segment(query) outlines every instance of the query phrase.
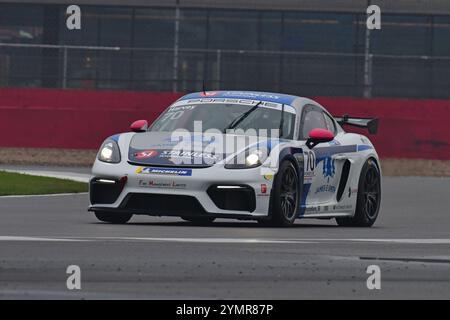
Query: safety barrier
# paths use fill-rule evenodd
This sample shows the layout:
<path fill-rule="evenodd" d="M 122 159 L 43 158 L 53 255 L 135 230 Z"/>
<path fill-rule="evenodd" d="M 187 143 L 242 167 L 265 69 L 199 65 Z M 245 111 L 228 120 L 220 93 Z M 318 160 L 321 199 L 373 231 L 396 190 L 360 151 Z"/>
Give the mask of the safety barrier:
<path fill-rule="evenodd" d="M 96 149 L 106 137 L 119 132 L 127 132 L 131 122 L 138 119 L 154 120 L 168 105 L 183 94 L 148 92 L 69 90 L 49 89 L 14 89 L 6 88 L 0 90 L 0 147 Z M 450 159 L 450 100 L 367 99 L 332 97 L 313 97 L 335 115 L 347 114 L 360 117 L 376 117 L 380 119 L 379 133 L 375 136 L 369 136 L 375 145 L 381 157 L 397 158 Z M 348 131 L 359 131 L 348 127 Z"/>

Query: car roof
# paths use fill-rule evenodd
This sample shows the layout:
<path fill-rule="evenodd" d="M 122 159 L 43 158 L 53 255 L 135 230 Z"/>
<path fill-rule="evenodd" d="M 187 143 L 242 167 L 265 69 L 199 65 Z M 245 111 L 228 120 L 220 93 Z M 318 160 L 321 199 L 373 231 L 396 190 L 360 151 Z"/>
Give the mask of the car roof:
<path fill-rule="evenodd" d="M 274 102 L 288 105 L 292 105 L 294 101 L 300 98 L 300 97 L 292 95 L 277 93 L 269 92 L 247 91 L 208 91 L 204 92 L 199 92 L 191 93 L 181 97 L 178 101 L 182 100 L 212 98 L 220 98 L 243 99 L 250 99 L 259 100 L 267 102 Z"/>

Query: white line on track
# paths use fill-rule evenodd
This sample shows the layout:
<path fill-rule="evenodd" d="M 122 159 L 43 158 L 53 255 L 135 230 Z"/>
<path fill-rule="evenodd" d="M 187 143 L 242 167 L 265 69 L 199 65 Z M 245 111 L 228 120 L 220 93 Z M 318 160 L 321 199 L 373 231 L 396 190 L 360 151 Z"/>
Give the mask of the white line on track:
<path fill-rule="evenodd" d="M 342 241 L 363 242 L 370 242 L 389 243 L 412 244 L 450 244 L 450 239 L 334 239 L 334 241 Z M 319 239 L 316 240 L 320 241 Z"/>
<path fill-rule="evenodd" d="M 116 238 L 117 240 L 134 241 L 142 241 L 165 242 L 172 242 L 195 243 L 260 243 L 264 244 L 279 243 L 311 243 L 311 241 L 304 241 L 301 239 L 268 239 L 234 238 L 149 238 L 127 237 L 123 237 L 121 238 Z M 108 240 L 116 240 L 113 238 L 102 238 Z"/>
<path fill-rule="evenodd" d="M 396 244 L 394 243 L 403 244 L 450 244 L 450 239 L 390 239 L 374 238 L 370 239 L 360 238 L 320 238 L 316 239 L 300 239 L 305 241 L 328 242 L 333 243 L 340 242 L 367 243 L 389 243 Z M 288 240 L 293 240 L 291 239 L 285 239 Z"/>
<path fill-rule="evenodd" d="M 334 243 L 374 243 L 409 244 L 441 244 L 450 245 L 450 239 L 359 239 L 315 239 L 311 238 L 305 239 L 267 239 L 245 238 L 166 238 L 132 237 L 67 237 L 63 236 L 59 237 L 20 236 L 0 236 L 0 241 L 48 241 L 59 242 L 88 241 L 95 241 L 100 242 L 104 241 L 133 242 L 139 242 L 143 241 L 154 242 L 166 242 L 189 243 L 207 243 L 230 244 L 283 244 L 287 243 L 294 244 Z"/>
<path fill-rule="evenodd" d="M 63 237 L 59 237 L 55 238 L 51 237 L 44 237 L 12 236 L 0 236 L 0 241 L 59 241 L 64 242 L 69 241 L 99 241 L 97 242 L 106 241 L 131 242 L 149 241 L 152 242 L 171 242 L 194 243 L 261 243 L 265 244 L 276 243 L 311 243 L 310 241 L 306 242 L 302 241 L 301 239 L 297 240 L 273 239 L 256 239 L 234 238 L 159 238 L 137 237 Z"/>
<path fill-rule="evenodd" d="M 82 239 L 68 238 L 63 238 L 37 237 L 33 237 L 13 236 L 0 236 L 0 241 L 31 241 L 33 242 L 38 241 L 59 242 L 80 242 L 87 241 Z"/>

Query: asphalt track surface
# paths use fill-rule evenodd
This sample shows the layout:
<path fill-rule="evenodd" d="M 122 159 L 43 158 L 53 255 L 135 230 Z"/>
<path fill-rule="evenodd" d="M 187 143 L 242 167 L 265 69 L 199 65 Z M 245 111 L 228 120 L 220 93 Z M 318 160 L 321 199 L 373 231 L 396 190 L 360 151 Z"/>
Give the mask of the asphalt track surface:
<path fill-rule="evenodd" d="M 299 220 L 294 227 L 285 229 L 260 227 L 256 223 L 227 220 L 219 220 L 211 226 L 196 226 L 176 218 L 134 217 L 128 225 L 112 225 L 98 222 L 87 210 L 88 194 L 47 197 L 0 198 L 0 299 L 82 299 L 305 299 L 392 299 L 450 299 L 450 218 L 449 201 L 450 179 L 428 178 L 385 178 L 383 185 L 383 199 L 381 214 L 375 226 L 369 229 L 338 227 L 333 220 Z M 77 264 L 81 269 L 81 290 L 68 290 L 66 286 L 66 267 Z M 381 290 L 369 290 L 365 284 L 369 275 L 365 272 L 369 265 L 379 265 L 381 272 Z"/>

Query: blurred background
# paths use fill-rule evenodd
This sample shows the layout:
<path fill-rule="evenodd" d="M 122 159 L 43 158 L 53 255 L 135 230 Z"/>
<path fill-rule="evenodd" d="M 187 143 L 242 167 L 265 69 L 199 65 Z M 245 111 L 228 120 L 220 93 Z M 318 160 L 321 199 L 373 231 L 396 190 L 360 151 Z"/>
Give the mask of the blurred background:
<path fill-rule="evenodd" d="M 184 93 L 201 90 L 204 81 L 208 90 L 252 90 L 280 92 L 315 98 L 336 115 L 347 113 L 356 116 L 380 117 L 381 121 L 380 134 L 373 139 L 382 157 L 390 159 L 422 159 L 446 161 L 450 159 L 450 131 L 447 124 L 450 114 L 450 34 L 450 1 L 432 0 L 371 1 L 365 0 L 342 1 L 264 0 L 134 0 L 126 1 L 108 0 L 74 1 L 56 0 L 0 1 L 0 132 L 1 140 L 0 162 L 23 161 L 34 156 L 25 150 L 14 150 L 20 157 L 11 160 L 11 148 L 95 149 L 107 135 L 126 130 L 129 122 L 138 118 L 153 119 L 169 104 Z M 75 3 L 81 7 L 81 30 L 70 30 L 66 27 L 67 7 Z M 371 3 L 381 7 L 381 30 L 368 30 L 366 9 Z M 428 168 L 438 165 L 445 175 L 444 163 L 433 162 Z"/>
<path fill-rule="evenodd" d="M 200 91 L 204 79 L 210 89 L 243 89 L 277 91 L 303 95 L 397 97 L 420 98 L 450 98 L 450 1 L 392 1 L 376 2 L 382 9 L 382 30 L 367 31 L 366 25 L 368 1 L 334 1 L 324 0 L 306 1 L 284 0 L 275 1 L 221 0 L 199 1 L 192 0 L 88 1 L 89 5 L 81 5 L 81 30 L 69 30 L 66 26 L 66 7 L 74 1 L 26 1 L 2 4 L 0 8 L 1 69 L 0 82 L 2 86 L 19 87 L 78 88 L 159 91 Z"/>

